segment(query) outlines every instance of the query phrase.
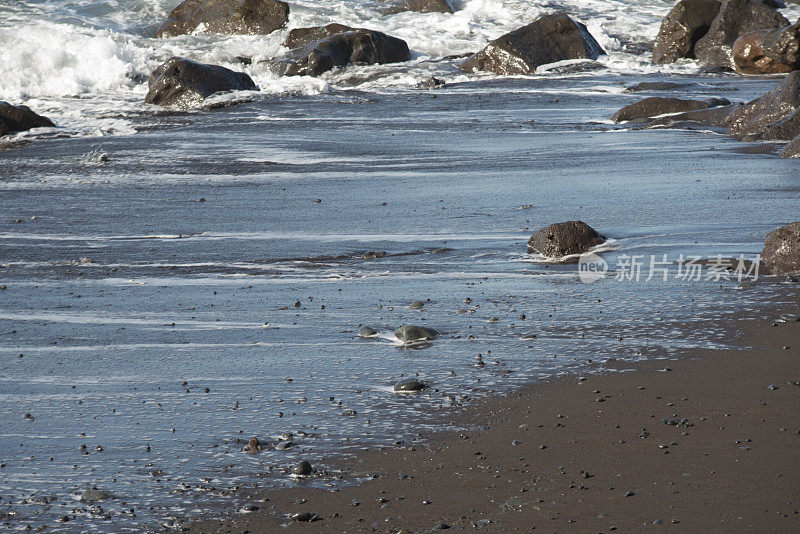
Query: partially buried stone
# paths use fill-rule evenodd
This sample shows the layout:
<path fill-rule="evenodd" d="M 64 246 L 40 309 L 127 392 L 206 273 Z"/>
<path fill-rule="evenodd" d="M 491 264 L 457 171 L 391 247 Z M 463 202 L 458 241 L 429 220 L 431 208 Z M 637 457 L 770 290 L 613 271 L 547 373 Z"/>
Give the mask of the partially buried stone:
<path fill-rule="evenodd" d="M 409 308 L 414 309 L 421 309 L 423 306 L 424 305 L 422 301 L 416 300 L 410 304 Z"/>
<path fill-rule="evenodd" d="M 410 325 L 406 325 L 397 329 L 394 333 L 399 340 L 405 342 L 430 340 L 435 338 L 438 334 L 435 330 L 423 327 Z"/>
<path fill-rule="evenodd" d="M 358 336 L 361 338 L 367 338 L 376 336 L 378 333 L 378 331 L 368 326 L 365 326 L 360 328 L 358 332 Z"/>
<path fill-rule="evenodd" d="M 569 255 L 581 254 L 593 247 L 606 241 L 606 238 L 582 221 L 569 221 L 562 223 L 557 223 L 541 229 L 532 235 L 529 240 L 527 246 L 528 253 L 538 253 L 548 258 L 559 259 Z"/>
<path fill-rule="evenodd" d="M 95 489 L 88 489 L 82 493 L 80 500 L 87 503 L 95 502 L 109 499 L 113 497 L 110 493 L 103 491 Z"/>
<path fill-rule="evenodd" d="M 399 393 L 403 393 L 418 392 L 423 390 L 427 387 L 422 381 L 412 378 L 398 381 L 394 386 L 394 391 Z"/>
<path fill-rule="evenodd" d="M 291 441 L 282 441 L 277 444 L 276 443 L 275 449 L 278 450 L 286 450 L 293 446 L 293 442 Z"/>
<path fill-rule="evenodd" d="M 250 454 L 253 454 L 257 452 L 261 449 L 261 445 L 257 437 L 251 437 L 247 444 L 244 448 L 244 451 Z"/>
<path fill-rule="evenodd" d="M 311 513 L 313 512 L 299 512 L 292 515 L 291 517 L 294 521 L 301 522 L 310 522 L 314 521 L 318 518 L 317 514 Z"/>
<path fill-rule="evenodd" d="M 779 317 L 783 320 L 787 322 L 796 322 L 800 321 L 800 315 L 792 314 L 783 314 Z"/>
<path fill-rule="evenodd" d="M 307 460 L 303 460 L 291 468 L 291 474 L 295 476 L 308 476 L 314 471 L 311 465 Z"/>

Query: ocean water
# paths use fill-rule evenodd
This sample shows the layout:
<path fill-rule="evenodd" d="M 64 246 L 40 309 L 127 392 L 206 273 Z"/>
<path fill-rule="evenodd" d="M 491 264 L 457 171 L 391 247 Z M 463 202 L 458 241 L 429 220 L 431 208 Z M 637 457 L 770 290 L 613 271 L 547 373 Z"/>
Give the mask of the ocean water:
<path fill-rule="evenodd" d="M 755 258 L 767 232 L 798 217 L 797 163 L 769 155 L 769 144 L 745 145 L 710 130 L 638 130 L 609 123 L 611 112 L 650 93 L 628 94 L 624 88 L 642 81 L 678 80 L 687 84 L 678 95 L 746 101 L 772 88 L 779 78 L 700 74 L 694 61 L 664 67 L 649 64 L 649 47 L 670 5 L 660 1 L 460 2 L 454 15 L 406 13 L 383 17 L 376 2 L 292 2 L 289 28 L 338 22 L 378 29 L 408 40 L 414 59 L 399 65 L 350 67 L 319 78 L 277 78 L 261 62 L 280 53 L 285 30 L 269 36 L 187 36 L 162 41 L 150 37 L 176 1 L 4 2 L 0 7 L 0 99 L 26 104 L 53 119 L 58 126 L 5 137 L 0 146 L 0 524 L 6 528 L 45 527 L 49 531 L 114 532 L 169 528 L 200 513 L 233 513 L 242 505 L 238 487 L 341 483 L 332 460 L 361 447 L 389 446 L 447 426 L 448 415 L 474 398 L 572 370 L 598 371 L 606 360 L 662 357 L 686 348 L 730 345 L 724 330 L 731 316 L 760 316 L 796 285 L 761 276 L 750 289 L 739 289 L 738 275 L 703 267 L 699 280 L 685 275 L 689 258 Z M 584 22 L 608 53 L 595 71 L 522 77 L 465 75 L 441 57 L 476 51 L 490 40 L 544 13 L 562 9 Z M 211 105 L 181 112 L 143 105 L 148 73 L 172 54 L 248 71 L 261 90 L 215 97 Z M 552 222 L 582 219 L 612 239 L 597 252 L 608 264 L 607 274 L 591 284 L 582 282 L 575 264 L 553 264 L 525 251 L 530 233 Z M 427 346 L 403 347 L 391 333 L 405 323 L 436 328 L 442 335 Z M 251 435 L 274 445 L 285 431 L 294 433 L 292 448 L 249 455 L 241 451 Z M 417 375 L 431 386 L 420 395 L 400 396 L 391 391 L 396 380 Z M 308 481 L 291 480 L 284 470 L 302 457 L 311 460 L 319 474 Z M 77 500 L 91 486 L 115 496 L 95 505 Z M 418 90 L 416 84 L 433 75 L 449 82 L 442 90 Z M 377 338 L 358 339 L 361 324 L 380 330 Z M 794 21 L 800 11 L 796 6 L 783 11 Z M 408 308 L 412 300 L 425 301 L 421 311 Z"/>

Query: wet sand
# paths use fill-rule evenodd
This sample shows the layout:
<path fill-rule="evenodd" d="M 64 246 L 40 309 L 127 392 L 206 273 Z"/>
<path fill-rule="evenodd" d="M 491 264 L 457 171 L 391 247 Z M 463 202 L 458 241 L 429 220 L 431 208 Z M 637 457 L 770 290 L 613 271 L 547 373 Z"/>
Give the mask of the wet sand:
<path fill-rule="evenodd" d="M 436 434 L 391 450 L 367 451 L 340 463 L 349 480 L 372 476 L 372 480 L 333 491 L 296 484 L 284 489 L 252 493 L 250 500 L 258 511 L 192 523 L 191 532 L 263 532 L 292 531 L 325 532 L 421 532 L 442 529 L 495 531 L 593 532 L 626 531 L 644 527 L 686 532 L 800 532 L 800 324 L 743 319 L 731 323 L 730 338 L 741 350 L 690 350 L 677 359 L 651 361 L 633 365 L 615 361 L 624 373 L 572 375 L 533 384 L 509 395 L 481 400 L 454 414 L 468 431 Z M 292 522 L 289 515 L 307 511 L 319 516 L 314 522 Z M 774 313 L 797 312 L 795 305 Z"/>

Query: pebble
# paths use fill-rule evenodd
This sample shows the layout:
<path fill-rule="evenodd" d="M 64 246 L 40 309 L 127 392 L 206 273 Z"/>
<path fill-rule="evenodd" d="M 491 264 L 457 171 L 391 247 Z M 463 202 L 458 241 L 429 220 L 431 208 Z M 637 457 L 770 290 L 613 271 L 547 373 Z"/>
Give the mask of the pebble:
<path fill-rule="evenodd" d="M 416 300 L 409 305 L 410 310 L 411 309 L 422 309 L 424 305 L 422 301 Z"/>
<path fill-rule="evenodd" d="M 244 451 L 248 453 L 256 453 L 261 449 L 261 445 L 257 437 L 251 437 L 245 447 L 244 446 Z"/>
<path fill-rule="evenodd" d="M 538 335 L 529 333 L 522 336 L 522 340 L 532 340 L 537 339 L 537 336 Z"/>
<path fill-rule="evenodd" d="M 318 516 L 314 513 L 305 511 L 307 512 L 299 512 L 292 515 L 291 519 L 298 522 L 311 522 L 317 520 Z"/>
<path fill-rule="evenodd" d="M 768 386 L 767 389 L 774 390 L 778 390 L 779 388 L 780 387 L 774 384 L 772 384 Z"/>
<path fill-rule="evenodd" d="M 800 321 L 800 315 L 788 313 L 786 314 L 782 314 L 780 317 L 783 321 L 788 322 L 796 322 Z"/>
<path fill-rule="evenodd" d="M 291 474 L 295 476 L 309 476 L 314 471 L 311 465 L 307 460 L 303 460 L 291 468 Z"/>
<path fill-rule="evenodd" d="M 423 390 L 427 387 L 425 383 L 413 378 L 398 381 L 394 386 L 394 391 L 400 393 L 405 393 L 418 392 Z"/>
<path fill-rule="evenodd" d="M 294 442 L 290 441 L 282 441 L 278 443 L 277 443 L 275 447 L 276 450 L 280 450 L 281 451 L 286 450 L 292 447 Z"/>
<path fill-rule="evenodd" d="M 358 334 L 358 338 L 367 338 L 376 336 L 378 333 L 378 331 L 368 326 L 364 326 L 359 329 Z"/>
<path fill-rule="evenodd" d="M 754 287 L 754 283 L 747 281 L 743 281 L 738 285 L 736 289 L 741 290 L 745 290 L 750 289 Z"/>

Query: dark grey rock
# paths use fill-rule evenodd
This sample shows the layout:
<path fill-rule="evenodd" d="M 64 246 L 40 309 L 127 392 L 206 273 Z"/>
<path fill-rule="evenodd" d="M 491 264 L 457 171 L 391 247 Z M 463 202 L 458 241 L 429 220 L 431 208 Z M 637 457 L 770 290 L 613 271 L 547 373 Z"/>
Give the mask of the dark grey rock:
<path fill-rule="evenodd" d="M 173 57 L 157 68 L 151 75 L 148 83 L 149 89 L 145 99 L 146 103 L 164 106 L 172 106 L 189 107 L 198 103 L 209 96 L 216 93 L 238 90 L 257 90 L 258 88 L 246 73 L 236 72 L 220 66 L 198 63 L 181 57 Z"/>
<path fill-rule="evenodd" d="M 320 518 L 318 518 L 317 514 L 310 512 L 299 512 L 292 515 L 291 519 L 297 522 L 310 522 L 315 521 Z"/>
<path fill-rule="evenodd" d="M 415 300 L 409 306 L 410 309 L 422 309 L 424 305 L 423 301 Z"/>
<path fill-rule="evenodd" d="M 439 89 L 447 86 L 445 81 L 435 77 L 431 77 L 417 83 L 416 87 L 419 89 Z"/>
<path fill-rule="evenodd" d="M 358 332 L 358 336 L 361 338 L 367 338 L 376 336 L 378 333 L 378 331 L 368 326 L 365 326 L 360 328 Z"/>
<path fill-rule="evenodd" d="M 698 40 L 706 34 L 720 9 L 721 2 L 717 0 L 680 0 L 663 20 L 653 48 L 653 63 L 671 63 L 681 58 L 695 58 L 695 46 Z"/>
<path fill-rule="evenodd" d="M 113 496 L 111 493 L 95 489 L 89 489 L 84 491 L 81 495 L 80 500 L 86 503 L 92 503 L 100 501 L 107 500 L 113 498 Z"/>
<path fill-rule="evenodd" d="M 785 274 L 800 271 L 800 222 L 793 222 L 778 229 L 768 234 L 765 240 L 765 246 L 761 254 L 760 265 L 764 272 L 772 274 Z"/>
<path fill-rule="evenodd" d="M 648 128 L 665 127 L 663 126 L 676 127 L 681 123 L 698 124 L 722 128 L 726 131 L 729 124 L 730 115 L 740 106 L 733 104 L 732 105 L 722 106 L 676 114 L 658 118 L 648 122 L 644 127 Z"/>
<path fill-rule="evenodd" d="M 539 230 L 530 237 L 527 247 L 528 253 L 538 253 L 550 258 L 558 259 L 565 256 L 584 253 L 591 248 L 606 241 L 606 238 L 582 221 L 569 221 L 562 223 L 557 223 Z"/>
<path fill-rule="evenodd" d="M 342 33 L 363 30 L 362 28 L 356 28 L 337 23 L 331 23 L 323 26 L 296 28 L 291 30 L 284 42 L 283 45 L 291 49 L 299 48 L 307 45 L 313 42 Z"/>
<path fill-rule="evenodd" d="M 663 97 L 649 97 L 630 105 L 623 107 L 611 116 L 611 120 L 617 123 L 624 121 L 629 121 L 637 119 L 656 117 L 660 115 L 671 114 L 694 111 L 720 106 L 730 105 L 730 101 L 726 99 L 712 99 L 704 101 Z"/>
<path fill-rule="evenodd" d="M 419 326 L 406 325 L 397 329 L 394 333 L 399 340 L 404 342 L 421 341 L 434 339 L 439 334 L 435 330 Z"/>
<path fill-rule="evenodd" d="M 658 91 L 669 91 L 684 87 L 690 86 L 690 83 L 672 82 L 641 82 L 625 89 L 625 92 Z"/>
<path fill-rule="evenodd" d="M 782 148 L 782 149 L 779 153 L 779 157 L 788 159 L 795 158 L 800 158 L 800 135 L 798 135 Z"/>
<path fill-rule="evenodd" d="M 695 46 L 695 57 L 705 65 L 719 66 L 734 68 L 732 46 L 736 39 L 741 35 L 759 30 L 780 28 L 790 25 L 789 21 L 782 15 L 758 0 L 723 0 L 720 10 L 705 36 L 698 40 Z"/>
<path fill-rule="evenodd" d="M 394 386 L 393 391 L 403 393 L 414 392 L 418 392 L 423 390 L 427 387 L 426 384 L 417 379 L 411 378 L 398 381 Z"/>
<path fill-rule="evenodd" d="M 506 34 L 493 41 L 482 50 L 475 54 L 459 65 L 460 69 L 467 72 L 485 71 L 503 75 L 526 74 L 534 74 L 538 66 L 568 59 L 595 59 L 605 53 L 583 24 L 575 22 L 565 13 L 557 13 L 552 15 L 544 15 L 531 23 Z"/>
<path fill-rule="evenodd" d="M 313 470 L 311 465 L 307 460 L 303 460 L 291 468 L 291 474 L 295 476 L 308 476 L 312 474 Z"/>
<path fill-rule="evenodd" d="M 410 52 L 405 41 L 376 31 L 368 30 L 358 30 L 333 35 L 310 43 L 302 47 L 292 50 L 285 55 L 271 62 L 271 69 L 277 74 L 284 76 L 306 75 L 317 76 L 334 68 L 354 64 L 381 64 L 402 62 L 410 59 Z"/>
<path fill-rule="evenodd" d="M 385 14 L 395 14 L 409 11 L 423 13 L 448 13 L 452 14 L 454 12 L 449 3 L 445 0 L 399 0 L 401 1 L 391 3 L 387 8 L 380 10 Z"/>
<path fill-rule="evenodd" d="M 737 139 L 743 139 L 747 137 L 758 137 L 773 124 L 786 118 L 800 108 L 800 70 L 788 74 L 785 78 L 775 89 L 740 107 L 731 114 L 728 134 Z"/>
<path fill-rule="evenodd" d="M 169 37 L 196 32 L 201 26 L 203 32 L 226 34 L 268 34 L 285 26 L 288 21 L 289 11 L 288 4 L 279 0 L 185 0 L 171 11 L 166 22 L 157 30 L 156 37 Z"/>
<path fill-rule="evenodd" d="M 29 107 L 22 105 L 16 106 L 4 101 L 0 101 L 0 136 L 13 132 L 24 131 L 34 128 L 41 127 L 55 127 L 54 123 L 49 119 L 39 115 L 32 111 Z"/>

